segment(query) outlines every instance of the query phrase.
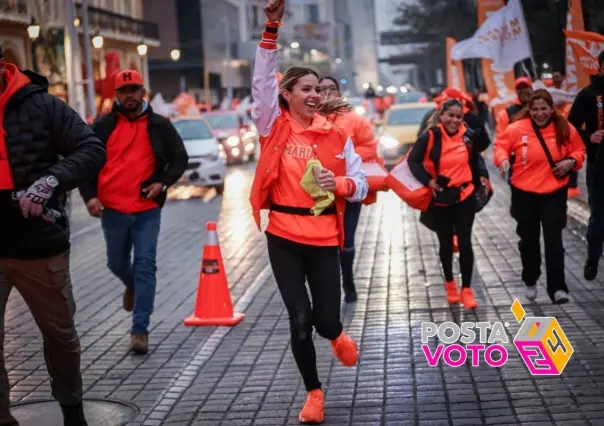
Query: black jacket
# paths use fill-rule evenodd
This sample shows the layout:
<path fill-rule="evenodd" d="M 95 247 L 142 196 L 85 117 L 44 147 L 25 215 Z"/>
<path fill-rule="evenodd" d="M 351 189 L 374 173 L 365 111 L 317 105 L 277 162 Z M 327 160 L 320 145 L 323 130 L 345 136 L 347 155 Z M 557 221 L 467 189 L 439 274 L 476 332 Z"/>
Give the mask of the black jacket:
<path fill-rule="evenodd" d="M 592 134 L 599 130 L 598 123 L 598 112 L 597 97 L 601 95 L 604 100 L 604 76 L 596 76 L 590 85 L 584 88 L 578 93 L 572 106 L 567 120 L 579 131 L 586 146 L 587 154 L 587 161 L 593 163 L 598 155 L 600 145 L 595 145 L 591 143 L 590 138 Z M 597 161 L 602 163 L 604 167 L 604 157 Z M 582 129 L 584 124 L 586 129 Z"/>
<path fill-rule="evenodd" d="M 161 183 L 167 186 L 175 184 L 184 173 L 188 164 L 188 156 L 182 139 L 169 119 L 153 112 L 149 104 L 144 114 L 148 115 L 148 129 L 152 150 L 156 161 L 155 172 L 140 184 L 142 188 L 153 183 Z M 119 108 L 115 103 L 112 112 L 102 117 L 93 124 L 93 128 L 105 146 L 116 127 Z M 79 186 L 80 193 L 85 202 L 97 197 L 98 173 L 95 177 Z M 163 192 L 153 200 L 160 206 L 164 205 L 167 193 Z"/>
<path fill-rule="evenodd" d="M 432 176 L 425 168 L 423 163 L 428 145 L 429 137 L 428 131 L 425 131 L 418 139 L 413 146 L 408 158 L 408 164 L 411 172 L 416 179 L 425 186 L 428 186 L 431 179 L 436 178 L 436 176 Z M 489 177 L 489 175 L 484 158 L 477 150 L 471 148 L 470 153 L 471 153 L 469 163 L 472 171 L 473 181 L 476 185 L 480 177 Z M 440 129 L 431 128 L 435 131 L 435 136 L 431 152 L 428 155 L 430 159 L 435 165 L 439 164 L 442 150 L 442 137 L 439 137 Z"/>
<path fill-rule="evenodd" d="M 0 191 L 0 258 L 35 259 L 51 257 L 69 249 L 69 231 L 67 215 L 65 211 L 66 193 L 75 188 L 84 180 L 89 179 L 100 171 L 106 159 L 105 149 L 96 135 L 77 113 L 61 100 L 47 93 L 48 81 L 40 75 L 25 70 L 31 82 L 12 96 L 6 105 L 3 123 L 8 158 L 15 190 L 20 191 L 28 188 L 35 180 L 47 175 L 54 175 L 60 184 L 46 206 L 63 214 L 52 225 L 37 217 L 24 218 L 17 204 L 12 201 L 12 191 Z"/>

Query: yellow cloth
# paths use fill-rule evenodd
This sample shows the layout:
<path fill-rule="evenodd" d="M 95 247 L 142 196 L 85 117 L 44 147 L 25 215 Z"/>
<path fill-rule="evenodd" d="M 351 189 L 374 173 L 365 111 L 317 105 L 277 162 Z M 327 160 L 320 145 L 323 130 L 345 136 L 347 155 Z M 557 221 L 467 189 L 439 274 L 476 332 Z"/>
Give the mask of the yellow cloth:
<path fill-rule="evenodd" d="M 323 168 L 322 164 L 317 160 L 309 160 L 307 163 L 305 172 L 300 182 L 301 186 L 311 197 L 315 201 L 315 205 L 311 210 L 314 216 L 318 216 L 334 202 L 335 196 L 332 192 L 322 189 L 316 181 L 314 171 L 314 167 L 318 167 Z"/>

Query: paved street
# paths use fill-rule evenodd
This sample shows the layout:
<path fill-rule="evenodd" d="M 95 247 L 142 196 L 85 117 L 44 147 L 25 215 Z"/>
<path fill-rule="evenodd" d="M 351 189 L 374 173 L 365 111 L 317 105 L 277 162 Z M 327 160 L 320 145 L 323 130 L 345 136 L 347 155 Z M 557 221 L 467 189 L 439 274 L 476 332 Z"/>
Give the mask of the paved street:
<path fill-rule="evenodd" d="M 360 362 L 355 368 L 344 368 L 334 359 L 328 342 L 317 337 L 318 367 L 326 392 L 326 425 L 604 425 L 604 289 L 601 282 L 586 283 L 581 276 L 585 253 L 585 209 L 579 201 L 571 204 L 568 228 L 564 233 L 567 279 L 573 301 L 565 306 L 552 306 L 545 292 L 544 279 L 539 284 L 539 297 L 533 305 L 524 299 L 515 225 L 509 214 L 509 190 L 502 180 L 494 176 L 496 196 L 478 218 L 473 232 L 476 263 L 473 285 L 480 306 L 474 313 L 447 306 L 438 261 L 436 236 L 418 223 L 418 214 L 401 203 L 393 193 L 382 194 L 377 204 L 363 210 L 357 234 L 356 280 L 360 297 L 356 304 L 343 306 L 343 319 L 346 329 L 359 342 Z M 107 271 L 103 236 L 98 221 L 88 218 L 78 198 L 73 206 L 72 273 L 78 312 L 76 318 L 83 351 L 82 364 L 86 398 L 115 399 L 135 404 L 140 411 L 134 425 L 293 425 L 306 395 L 288 345 L 289 335 L 287 316 L 270 271 L 264 236 L 255 228 L 247 199 L 253 171 L 248 165 L 230 171 L 224 197 L 170 201 L 164 210 L 158 260 L 158 293 L 152 323 L 149 356 L 128 355 L 130 318 L 121 308 L 122 285 Z M 576 351 L 560 377 L 532 377 L 510 342 L 508 363 L 503 367 L 429 367 L 420 346 L 421 321 L 507 321 L 510 341 L 520 328 L 509 309 L 515 297 L 519 297 L 529 316 L 555 316 Z M 193 311 L 205 225 L 208 220 L 217 220 L 222 252 L 236 309 L 245 312 L 245 320 L 234 328 L 188 328 L 181 321 Z M 6 356 L 12 388 L 12 402 L 50 398 L 50 387 L 44 363 L 41 337 L 19 294 L 12 293 L 6 317 Z"/>

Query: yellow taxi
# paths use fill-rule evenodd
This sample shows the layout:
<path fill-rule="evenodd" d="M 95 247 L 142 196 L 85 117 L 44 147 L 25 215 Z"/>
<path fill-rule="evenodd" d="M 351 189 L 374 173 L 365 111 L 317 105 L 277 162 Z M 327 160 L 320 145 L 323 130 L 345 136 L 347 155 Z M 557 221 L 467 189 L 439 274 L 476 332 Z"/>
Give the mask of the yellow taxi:
<path fill-rule="evenodd" d="M 379 142 L 378 149 L 378 154 L 384 161 L 385 167 L 390 168 L 393 166 L 406 154 L 417 139 L 417 135 L 423 118 L 429 111 L 434 111 L 436 107 L 436 103 L 430 102 L 416 102 L 412 103 L 393 104 L 390 109 L 386 111 L 384 119 L 377 131 L 377 138 Z"/>

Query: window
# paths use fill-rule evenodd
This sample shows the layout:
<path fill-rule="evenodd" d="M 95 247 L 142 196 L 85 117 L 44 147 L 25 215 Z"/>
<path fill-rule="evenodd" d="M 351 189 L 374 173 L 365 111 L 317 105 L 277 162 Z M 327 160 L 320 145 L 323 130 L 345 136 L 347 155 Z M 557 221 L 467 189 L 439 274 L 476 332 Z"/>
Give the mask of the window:
<path fill-rule="evenodd" d="M 181 120 L 173 122 L 175 128 L 183 140 L 208 139 L 212 139 L 212 134 L 210 130 L 206 124 L 203 120 Z"/>
<path fill-rule="evenodd" d="M 258 6 L 254 5 L 252 7 L 251 13 L 252 11 L 252 20 L 251 25 L 252 23 L 252 28 L 257 28 L 260 26 L 259 19 Z"/>
<path fill-rule="evenodd" d="M 236 114 L 215 114 L 211 115 L 206 115 L 205 117 L 214 129 L 222 130 L 235 129 L 239 128 L 239 123 L 238 118 Z"/>
<path fill-rule="evenodd" d="M 386 124 L 394 126 L 401 125 L 419 125 L 424 117 L 429 111 L 433 111 L 435 109 L 427 106 L 422 108 L 398 109 L 394 109 L 390 111 Z"/>
<path fill-rule="evenodd" d="M 308 5 L 308 21 L 311 23 L 315 23 L 313 24 L 319 23 L 319 10 L 318 5 Z"/>

